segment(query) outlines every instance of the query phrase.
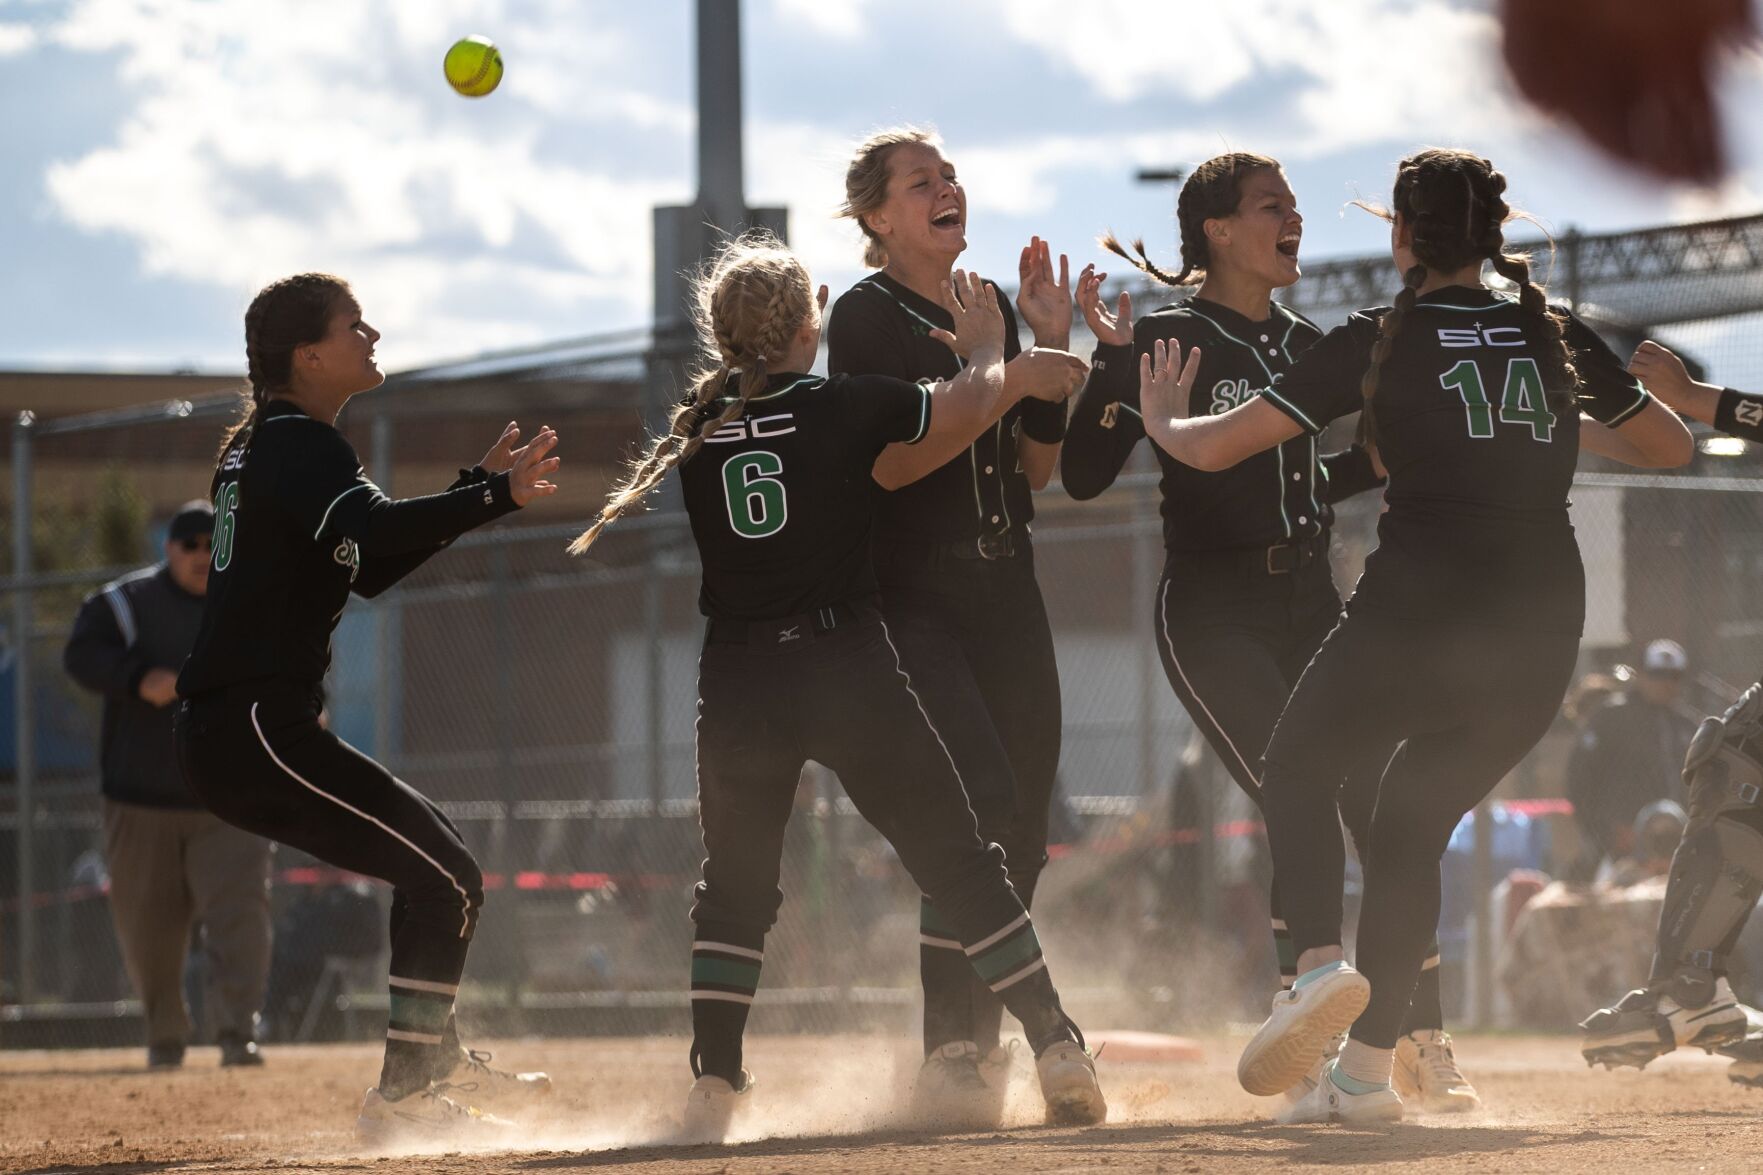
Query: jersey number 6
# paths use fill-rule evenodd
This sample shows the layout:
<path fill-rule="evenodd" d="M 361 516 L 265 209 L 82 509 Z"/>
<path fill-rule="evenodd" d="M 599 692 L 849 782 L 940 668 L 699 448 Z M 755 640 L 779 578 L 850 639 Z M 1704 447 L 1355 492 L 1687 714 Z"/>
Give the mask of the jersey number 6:
<path fill-rule="evenodd" d="M 1499 423 L 1529 426 L 1534 441 L 1549 443 L 1556 418 L 1547 405 L 1545 388 L 1535 359 L 1524 357 L 1509 359 L 1498 415 Z M 1439 377 L 1443 387 L 1457 390 L 1466 407 L 1469 437 L 1483 439 L 1494 437 L 1494 411 L 1487 396 L 1478 364 L 1465 358 Z"/>
<path fill-rule="evenodd" d="M 767 451 L 741 453 L 727 461 L 722 470 L 729 519 L 733 530 L 742 537 L 752 539 L 764 538 L 778 533 L 787 521 L 786 486 L 777 478 L 782 472 L 782 463 L 777 454 Z"/>

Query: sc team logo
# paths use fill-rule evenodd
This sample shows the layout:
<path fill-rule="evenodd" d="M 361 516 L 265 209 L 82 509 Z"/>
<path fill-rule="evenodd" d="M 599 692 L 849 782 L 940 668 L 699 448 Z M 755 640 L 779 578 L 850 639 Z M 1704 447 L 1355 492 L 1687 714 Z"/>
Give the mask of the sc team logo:
<path fill-rule="evenodd" d="M 1447 348 L 1520 347 L 1526 345 L 1521 329 L 1513 326 L 1487 328 L 1478 323 L 1471 328 L 1439 329 L 1437 333 L 1440 346 Z"/>
<path fill-rule="evenodd" d="M 1230 411 L 1252 398 L 1256 390 L 1247 379 L 1225 380 L 1218 382 L 1213 388 L 1209 414 L 1218 415 Z"/>
<path fill-rule="evenodd" d="M 734 442 L 749 439 L 766 439 L 786 435 L 797 431 L 791 412 L 760 417 L 743 417 L 724 425 L 705 440 L 711 444 Z"/>
<path fill-rule="evenodd" d="M 352 585 L 359 575 L 361 560 L 358 544 L 354 540 L 344 538 L 333 551 L 333 561 L 339 565 L 349 568 L 350 572 L 349 580 Z"/>

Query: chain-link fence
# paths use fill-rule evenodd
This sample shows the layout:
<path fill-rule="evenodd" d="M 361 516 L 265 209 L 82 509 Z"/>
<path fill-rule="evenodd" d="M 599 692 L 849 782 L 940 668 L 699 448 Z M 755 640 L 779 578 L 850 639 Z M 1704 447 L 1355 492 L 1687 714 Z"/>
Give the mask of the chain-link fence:
<path fill-rule="evenodd" d="M 679 1031 L 686 1022 L 687 905 L 699 862 L 693 763 L 697 565 L 683 517 L 669 509 L 619 523 L 584 561 L 562 552 L 637 434 L 647 392 L 646 338 L 600 340 L 407 375 L 353 407 L 343 421 L 374 475 L 396 493 L 436 488 L 477 457 L 509 417 L 563 434 L 568 494 L 505 525 L 465 537 L 391 594 L 352 603 L 338 631 L 328 696 L 332 727 L 443 804 L 483 862 L 490 896 L 467 975 L 466 1013 L 486 1029 L 555 1032 Z M 1066 715 L 1053 858 L 1036 903 L 1046 947 L 1072 1008 L 1154 1028 L 1250 1017 L 1273 975 L 1266 923 L 1266 854 L 1257 815 L 1198 746 L 1162 675 L 1151 634 L 1152 596 L 1162 559 L 1154 466 L 1144 450 L 1112 492 L 1082 506 L 1051 490 L 1037 501 L 1036 562 L 1057 640 Z M 182 499 L 203 495 L 227 403 L 204 401 L 163 410 L 15 425 L 0 700 L 8 718 L 0 737 L 0 1044 L 132 1043 L 141 1031 L 109 922 L 95 757 L 99 703 L 62 674 L 59 655 L 83 595 L 157 552 L 151 526 Z M 1745 446 L 1713 444 L 1683 474 L 1638 477 L 1586 460 L 1575 503 L 1590 584 L 1583 669 L 1616 673 L 1652 637 L 1673 637 L 1688 649 L 1692 671 L 1679 705 L 1688 714 L 1721 706 L 1763 663 L 1763 463 Z M 784 914 L 770 941 L 756 1028 L 906 1025 L 916 1009 L 917 896 L 885 845 L 856 816 L 829 772 L 806 772 L 786 851 Z M 1575 723 L 1567 716 L 1456 843 L 1446 864 L 1445 958 L 1455 1016 L 1490 1017 L 1504 925 L 1488 895 L 1515 868 L 1570 874 L 1582 854 L 1565 794 Z M 321 1038 L 383 1025 L 382 892 L 284 851 L 276 864 L 277 955 L 265 1012 L 276 1036 Z M 1763 345 L 1729 319 L 1700 318 L 1665 333 L 1720 379 L 1763 386 Z M 1348 588 L 1375 539 L 1375 495 L 1341 507 L 1334 548 L 1337 581 Z M 1607 307 L 1599 322 L 1618 346 L 1671 316 L 1616 322 Z M 1654 276 L 1652 306 L 1673 306 L 1672 285 L 1711 278 Z M 1749 293 L 1721 305 L 1756 312 Z M 1299 303 L 1326 321 L 1339 307 Z M 1596 302 L 1588 276 L 1578 304 Z"/>

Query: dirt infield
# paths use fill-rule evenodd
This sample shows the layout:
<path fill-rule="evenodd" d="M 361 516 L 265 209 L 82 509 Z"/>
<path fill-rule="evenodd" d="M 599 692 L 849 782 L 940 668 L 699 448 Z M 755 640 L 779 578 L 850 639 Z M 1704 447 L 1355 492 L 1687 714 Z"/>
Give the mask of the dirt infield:
<path fill-rule="evenodd" d="M 353 1144 L 352 1121 L 363 1090 L 376 1074 L 377 1048 L 366 1046 L 277 1047 L 260 1072 L 220 1071 L 212 1050 L 195 1050 L 182 1072 L 146 1074 L 138 1051 L 0 1053 L 0 1171 L 11 1172 L 374 1172 L 378 1175 L 437 1175 L 468 1172 L 547 1173 L 606 1168 L 635 1175 L 873 1172 L 1248 1172 L 1276 1166 L 1374 1166 L 1383 1171 L 1550 1171 L 1756 1170 L 1763 1165 L 1763 1093 L 1728 1084 L 1723 1061 L 1698 1054 L 1667 1057 L 1643 1073 L 1586 1071 L 1569 1039 L 1478 1037 L 1459 1041 L 1459 1057 L 1492 1107 L 1480 1116 L 1412 1121 L 1390 1131 L 1272 1126 L 1265 1106 L 1238 1090 L 1233 1075 L 1239 1039 L 1207 1039 L 1202 1062 L 1176 1065 L 1100 1061 L 1113 1112 L 1110 1125 L 1083 1131 L 1036 1126 L 1030 1074 L 1020 1067 L 1010 1106 L 1012 1128 L 991 1134 L 940 1137 L 913 1130 L 896 1109 L 914 1064 L 908 1044 L 874 1037 L 771 1037 L 749 1043 L 748 1062 L 761 1078 L 741 1144 L 718 1148 L 665 1146 L 685 1083 L 684 1042 L 670 1039 L 500 1042 L 497 1062 L 548 1069 L 559 1084 L 552 1113 L 493 1154 L 367 1155 Z"/>

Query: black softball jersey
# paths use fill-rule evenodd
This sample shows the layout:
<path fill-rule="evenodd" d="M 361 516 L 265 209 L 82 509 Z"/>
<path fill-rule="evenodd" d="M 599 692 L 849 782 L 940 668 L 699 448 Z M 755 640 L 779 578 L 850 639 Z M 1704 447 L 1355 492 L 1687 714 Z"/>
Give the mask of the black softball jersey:
<path fill-rule="evenodd" d="M 1403 617 L 1578 633 L 1583 625 L 1585 580 L 1567 504 L 1579 449 L 1580 411 L 1613 428 L 1641 412 L 1651 398 L 1604 342 L 1571 315 L 1565 333 L 1583 384 L 1576 401 L 1556 410 L 1544 394 L 1544 328 L 1512 299 L 1480 287 L 1445 287 L 1420 297 L 1404 322 L 1379 378 L 1374 405 L 1378 448 L 1390 476 L 1377 550 L 1370 556 L 1350 607 L 1371 606 Z M 1313 437 L 1331 421 L 1362 408 L 1361 385 L 1386 307 L 1356 313 L 1312 347 L 1263 396 Z"/>

